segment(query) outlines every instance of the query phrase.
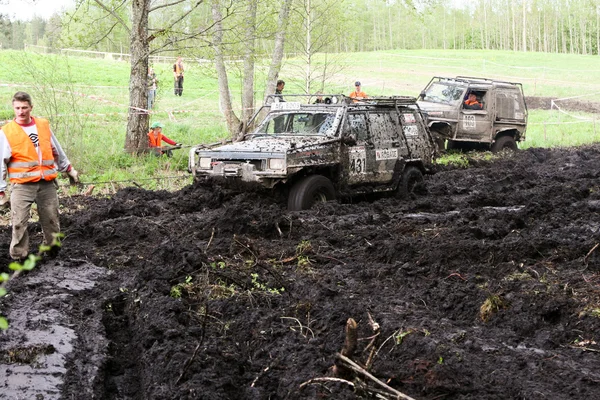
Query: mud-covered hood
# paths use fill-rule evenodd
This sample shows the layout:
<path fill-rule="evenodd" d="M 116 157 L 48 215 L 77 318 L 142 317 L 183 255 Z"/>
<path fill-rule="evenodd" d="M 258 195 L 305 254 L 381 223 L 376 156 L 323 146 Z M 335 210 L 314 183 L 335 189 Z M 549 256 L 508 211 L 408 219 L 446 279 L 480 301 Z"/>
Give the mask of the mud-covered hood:
<path fill-rule="evenodd" d="M 279 136 L 275 137 L 258 137 L 248 140 L 220 146 L 206 151 L 210 152 L 255 153 L 285 153 L 291 149 L 296 149 L 301 147 L 315 145 L 322 142 L 331 141 L 332 137 L 318 136 L 296 136 L 288 137 Z"/>

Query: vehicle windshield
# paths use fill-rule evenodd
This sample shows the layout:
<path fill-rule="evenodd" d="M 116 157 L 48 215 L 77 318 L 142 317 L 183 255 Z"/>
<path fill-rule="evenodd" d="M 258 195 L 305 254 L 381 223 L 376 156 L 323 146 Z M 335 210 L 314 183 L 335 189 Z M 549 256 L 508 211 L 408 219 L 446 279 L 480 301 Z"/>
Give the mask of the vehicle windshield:
<path fill-rule="evenodd" d="M 287 113 L 270 113 L 253 134 L 282 134 L 305 135 L 332 135 L 335 131 L 334 123 L 336 114 L 332 113 L 316 112 L 312 113 L 306 112 L 289 112 Z"/>
<path fill-rule="evenodd" d="M 455 106 L 462 102 L 466 87 L 449 82 L 435 82 L 426 91 L 423 100 L 428 102 L 449 104 Z"/>

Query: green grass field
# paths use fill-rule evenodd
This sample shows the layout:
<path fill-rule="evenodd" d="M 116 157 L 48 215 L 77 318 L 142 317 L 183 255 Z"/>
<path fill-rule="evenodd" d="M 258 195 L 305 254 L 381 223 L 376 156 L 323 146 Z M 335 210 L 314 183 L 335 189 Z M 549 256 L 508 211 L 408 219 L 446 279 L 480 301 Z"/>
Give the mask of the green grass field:
<path fill-rule="evenodd" d="M 123 152 L 128 108 L 129 63 L 122 61 L 30 53 L 2 50 L 0 54 L 0 120 L 12 119 L 11 97 L 17 91 L 28 91 L 34 98 L 34 115 L 49 118 L 54 130 L 74 165 L 82 174 L 83 182 L 99 184 L 102 189 L 109 191 L 122 186 L 135 184 L 152 189 L 174 189 L 190 182 L 191 178 L 187 172 L 187 148 L 177 151 L 172 159 L 149 156 L 135 157 Z M 600 76 L 596 56 L 488 51 L 465 51 L 419 50 L 344 54 L 327 57 L 332 74 L 326 78 L 323 91 L 327 93 L 351 93 L 355 79 L 361 81 L 368 95 L 417 95 L 433 76 L 453 76 L 460 75 L 493 78 L 523 83 L 526 96 L 568 97 L 581 96 L 581 101 L 600 101 Z M 187 65 L 183 97 L 173 95 L 171 64 L 153 64 L 159 80 L 159 92 L 151 121 L 161 121 L 165 126 L 163 132 L 172 139 L 187 145 L 212 142 L 228 137 L 223 118 L 219 110 L 217 82 L 212 66 L 191 61 Z M 596 127 L 595 116 L 579 113 L 563 114 L 556 111 L 531 110 L 526 142 L 521 147 L 545 147 L 578 145 L 600 141 L 600 126 Z M 304 87 L 305 66 L 294 58 L 285 60 L 280 77 L 286 81 L 286 93 L 300 93 Z M 234 62 L 229 70 L 232 97 L 239 109 L 241 74 Z M 267 63 L 256 67 L 256 98 L 259 105 L 263 96 Z M 318 56 L 315 62 L 317 66 L 324 65 L 325 56 Z M 316 91 L 322 87 L 312 87 Z"/>

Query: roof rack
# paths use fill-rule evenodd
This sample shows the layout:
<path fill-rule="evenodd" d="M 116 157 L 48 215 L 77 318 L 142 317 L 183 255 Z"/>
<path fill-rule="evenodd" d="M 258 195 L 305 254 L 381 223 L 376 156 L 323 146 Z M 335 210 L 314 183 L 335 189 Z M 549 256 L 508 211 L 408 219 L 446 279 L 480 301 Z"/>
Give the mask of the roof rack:
<path fill-rule="evenodd" d="M 339 106 L 343 104 L 357 106 L 381 105 L 386 106 L 403 106 L 415 104 L 417 99 L 411 96 L 375 96 L 362 99 L 354 98 L 341 94 L 297 94 L 283 95 L 275 94 L 267 96 L 266 105 L 282 102 L 291 102 L 302 103 L 306 105 L 312 105 L 317 104 L 320 106 L 325 106 L 330 105 L 335 106 Z M 318 97 L 322 98 L 324 102 L 315 103 Z"/>
<path fill-rule="evenodd" d="M 475 77 L 465 76 L 457 76 L 456 79 L 469 81 L 470 82 L 477 81 L 475 82 L 494 83 L 500 83 L 512 85 L 522 85 L 519 83 L 506 81 L 494 79 Z"/>

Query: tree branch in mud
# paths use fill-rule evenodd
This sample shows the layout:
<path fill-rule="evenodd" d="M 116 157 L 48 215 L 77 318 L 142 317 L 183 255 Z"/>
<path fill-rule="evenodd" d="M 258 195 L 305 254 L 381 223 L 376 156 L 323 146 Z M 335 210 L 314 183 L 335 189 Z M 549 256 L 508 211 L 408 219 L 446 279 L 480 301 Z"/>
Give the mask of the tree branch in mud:
<path fill-rule="evenodd" d="M 357 374 L 363 377 L 368 379 L 384 389 L 387 392 L 399 399 L 414 400 L 412 397 L 405 395 L 405 394 L 394 389 L 389 386 L 371 374 L 366 370 L 347 357 L 342 354 L 337 354 L 336 360 L 341 362 L 347 368 L 351 370 Z"/>
<path fill-rule="evenodd" d="M 183 367 L 182 371 L 178 378 L 176 382 L 176 384 L 180 384 L 179 383 L 185 374 L 190 364 L 191 364 L 195 357 L 197 353 L 200 346 L 200 343 L 198 343 L 192 355 L 186 362 Z"/>
<path fill-rule="evenodd" d="M 349 358 L 353 356 L 357 346 L 358 339 L 357 332 L 357 328 L 358 324 L 356 322 L 353 318 L 349 318 L 346 323 L 345 332 L 346 333 L 345 340 L 341 353 L 345 357 Z M 352 372 L 343 365 L 339 365 L 336 363 L 333 367 L 332 371 L 334 376 L 346 379 L 352 379 Z"/>

